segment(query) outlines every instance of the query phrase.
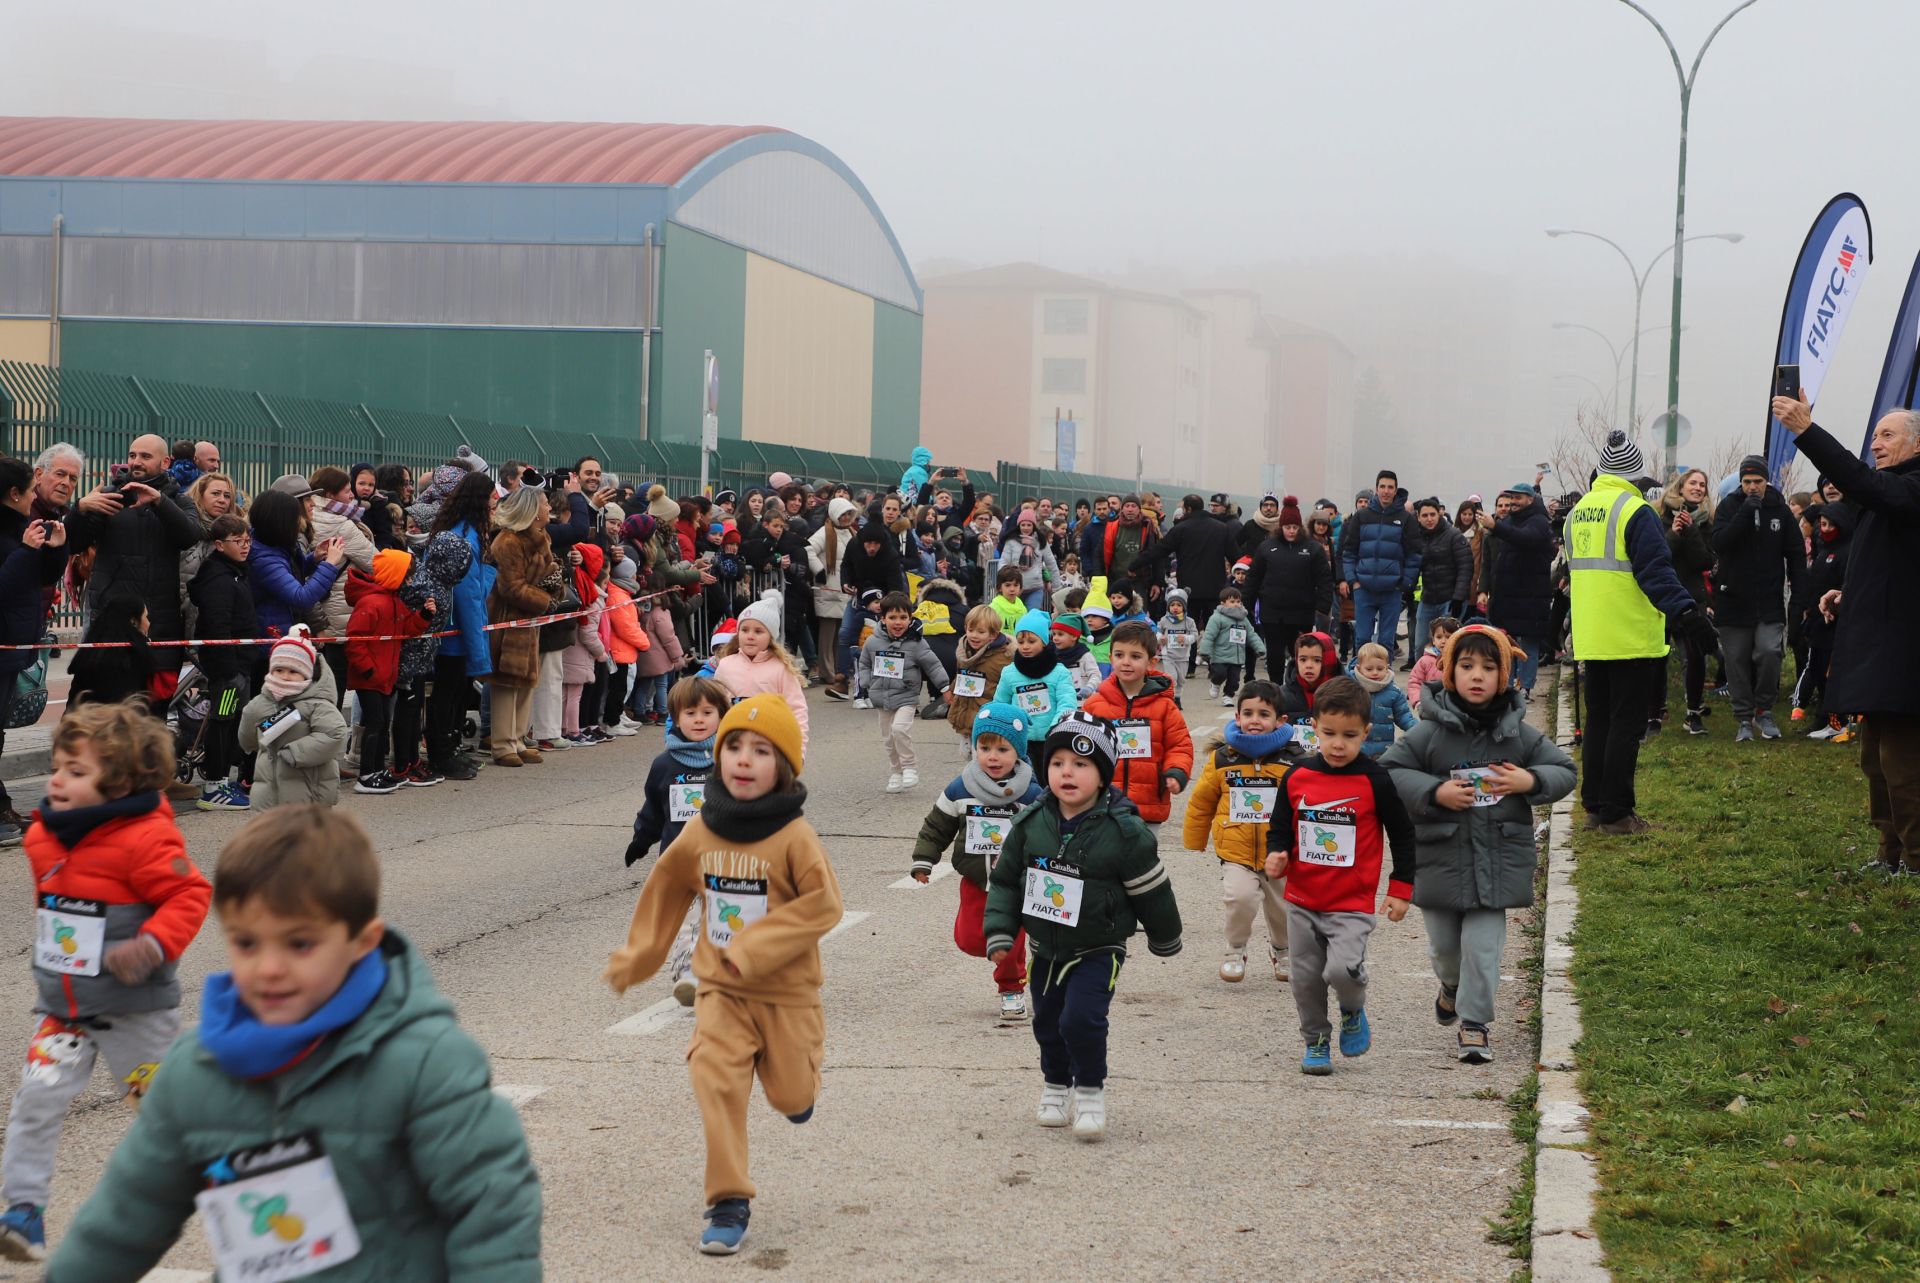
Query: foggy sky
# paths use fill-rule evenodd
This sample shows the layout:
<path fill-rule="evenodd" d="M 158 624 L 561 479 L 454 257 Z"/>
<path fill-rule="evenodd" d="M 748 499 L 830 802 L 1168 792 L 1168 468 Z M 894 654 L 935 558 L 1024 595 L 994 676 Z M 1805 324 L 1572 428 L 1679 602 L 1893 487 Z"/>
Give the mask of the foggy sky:
<path fill-rule="evenodd" d="M 1033 259 L 1069 271 L 1182 285 L 1249 284 L 1264 290 L 1269 312 L 1331 330 L 1391 386 L 1404 434 L 1387 459 L 1414 488 L 1456 496 L 1525 475 L 1577 406 L 1615 378 L 1601 340 L 1548 325 L 1577 321 L 1630 341 L 1633 297 L 1627 268 L 1601 243 L 1542 235 L 1546 226 L 1586 227 L 1620 241 L 1641 265 L 1671 241 L 1678 111 L 1675 70 L 1652 27 L 1616 0 L 1381 0 L 1257 3 L 821 3 L 569 4 L 540 10 L 493 0 L 350 0 L 298 8 L 209 0 L 163 8 L 69 0 L 57 12 L 9 18 L 16 61 L 0 84 L 0 113 L 625 120 L 779 124 L 831 147 L 866 181 L 916 265 Z M 1760 442 L 1780 307 L 1792 260 L 1819 206 L 1841 189 L 1864 197 L 1876 228 L 1875 260 L 1816 414 L 1848 441 L 1860 438 L 1904 277 L 1920 244 L 1920 173 L 1900 159 L 1915 96 L 1904 60 L 1920 42 L 1920 4 L 1891 0 L 1761 0 L 1722 31 L 1699 73 L 1692 119 L 1688 232 L 1744 232 L 1745 243 L 1688 245 L 1682 403 L 1697 432 L 1682 461 Z M 1649 0 L 1688 61 L 1730 0 Z M 1643 338 L 1641 405 L 1665 403 L 1666 331 Z M 1671 277 L 1663 264 L 1647 289 L 1643 327 L 1666 323 Z"/>

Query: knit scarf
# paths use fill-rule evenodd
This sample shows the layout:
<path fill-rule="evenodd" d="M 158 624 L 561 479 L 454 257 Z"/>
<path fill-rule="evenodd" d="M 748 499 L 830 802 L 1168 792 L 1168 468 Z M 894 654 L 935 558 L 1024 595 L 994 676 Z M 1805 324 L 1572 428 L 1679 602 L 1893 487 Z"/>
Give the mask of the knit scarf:
<path fill-rule="evenodd" d="M 311 678 L 303 680 L 283 678 L 270 671 L 262 680 L 262 690 L 277 701 L 285 702 L 298 695 L 314 683 Z"/>
<path fill-rule="evenodd" d="M 963 767 L 961 774 L 962 783 L 972 797 L 983 802 L 1000 803 L 1016 800 L 1025 794 L 1033 779 L 1032 765 L 1024 760 L 1018 760 L 1012 774 L 999 781 L 986 774 L 976 760 L 968 760 Z"/>
<path fill-rule="evenodd" d="M 1272 518 L 1256 511 L 1251 519 L 1264 531 L 1271 536 L 1278 531 L 1281 523 L 1278 512 Z"/>
<path fill-rule="evenodd" d="M 1076 666 L 1082 657 L 1090 653 L 1084 641 L 1076 640 L 1072 645 L 1064 650 L 1055 646 L 1055 652 L 1059 661 L 1063 666 L 1070 667 Z"/>
<path fill-rule="evenodd" d="M 1393 683 L 1391 675 L 1378 679 L 1371 679 L 1361 675 L 1356 668 L 1350 672 L 1351 678 L 1370 694 L 1377 694 Z"/>
<path fill-rule="evenodd" d="M 158 808 L 161 796 L 157 791 L 147 790 L 92 805 L 55 810 L 49 800 L 43 800 L 36 814 L 41 823 L 69 851 L 100 826 L 111 821 L 150 813 Z"/>
<path fill-rule="evenodd" d="M 708 781 L 699 819 L 717 836 L 729 842 L 756 843 L 764 840 L 792 821 L 801 817 L 807 794 L 805 785 L 796 779 L 792 792 L 771 792 L 751 801 L 739 801 L 727 792 L 724 780 L 718 773 Z"/>
<path fill-rule="evenodd" d="M 1036 679 L 1044 679 L 1059 663 L 1059 659 L 1049 645 L 1036 656 L 1027 656 L 1016 653 L 1011 662 L 1022 675 Z"/>
<path fill-rule="evenodd" d="M 1230 722 L 1225 726 L 1223 734 L 1226 744 L 1236 752 L 1253 759 L 1262 759 L 1278 752 L 1293 740 L 1294 728 L 1287 724 L 1278 725 L 1271 731 L 1257 735 L 1242 732 L 1236 723 Z"/>
<path fill-rule="evenodd" d="M 208 975 L 203 990 L 199 1036 L 201 1043 L 229 1075 L 242 1080 L 260 1079 L 285 1070 L 309 1054 L 323 1038 L 364 1015 L 382 990 L 388 975 L 387 959 L 377 947 L 352 967 L 336 994 L 304 1020 L 291 1025 L 265 1025 L 240 999 L 231 972 Z"/>
<path fill-rule="evenodd" d="M 674 730 L 667 730 L 664 742 L 664 751 L 677 764 L 692 770 L 709 770 L 713 764 L 714 737 L 710 736 L 700 741 L 687 741 Z"/>
<path fill-rule="evenodd" d="M 342 516 L 353 522 L 361 521 L 367 510 L 367 506 L 356 501 L 334 499 L 322 505 L 323 510 L 331 514 Z"/>

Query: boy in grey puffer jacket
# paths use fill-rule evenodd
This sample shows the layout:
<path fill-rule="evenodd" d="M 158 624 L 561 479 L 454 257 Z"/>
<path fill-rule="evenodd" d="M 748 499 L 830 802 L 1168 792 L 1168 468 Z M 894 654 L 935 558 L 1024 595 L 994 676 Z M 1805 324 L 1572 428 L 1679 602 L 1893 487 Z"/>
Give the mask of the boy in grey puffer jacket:
<path fill-rule="evenodd" d="M 243 709 L 237 734 L 242 750 L 256 754 L 249 808 L 257 813 L 281 804 L 310 803 L 330 807 L 338 803 L 340 762 L 349 732 L 338 705 L 337 691 L 329 667 L 317 662 L 317 653 L 303 625 L 295 625 L 291 633 L 273 645 L 262 689 Z"/>
<path fill-rule="evenodd" d="M 867 675 L 866 696 L 879 714 L 881 740 L 887 751 L 891 768 L 887 791 L 893 793 L 918 785 L 917 759 L 912 738 L 922 677 L 940 692 L 941 700 L 951 704 L 948 673 L 922 634 L 911 602 L 904 593 L 890 592 L 878 602 L 879 625 L 861 648 L 858 667 Z"/>
<path fill-rule="evenodd" d="M 1217 607 L 1200 637 L 1198 657 L 1208 665 L 1209 696 L 1220 695 L 1227 706 L 1233 706 L 1242 675 L 1253 676 L 1256 658 L 1266 655 L 1266 644 L 1245 610 L 1240 589 L 1228 584 L 1222 591 Z"/>
<path fill-rule="evenodd" d="M 1489 1036 L 1509 909 L 1531 905 L 1537 859 L 1532 810 L 1570 794 L 1577 780 L 1573 760 L 1538 729 L 1525 723 L 1525 706 L 1510 688 L 1515 652 L 1503 631 L 1473 624 L 1450 636 L 1441 657 L 1443 689 L 1423 699 L 1420 723 L 1378 760 L 1388 769 L 1415 825 L 1416 863 L 1413 902 L 1421 908 L 1439 988 L 1435 1017 L 1444 1026 L 1460 1020 L 1459 1059 L 1481 1065 L 1493 1059 Z"/>

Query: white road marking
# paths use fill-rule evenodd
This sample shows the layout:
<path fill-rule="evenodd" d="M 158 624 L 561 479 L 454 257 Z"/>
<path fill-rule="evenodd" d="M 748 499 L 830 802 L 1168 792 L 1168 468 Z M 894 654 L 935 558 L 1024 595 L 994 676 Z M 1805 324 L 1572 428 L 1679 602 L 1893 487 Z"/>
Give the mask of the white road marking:
<path fill-rule="evenodd" d="M 943 862 L 934 866 L 930 873 L 927 884 L 920 883 L 910 874 L 889 884 L 889 889 L 912 889 L 935 882 L 952 875 L 954 866 L 949 862 Z"/>
<path fill-rule="evenodd" d="M 213 1276 L 210 1272 L 194 1271 L 166 1268 L 156 1268 L 141 1278 L 140 1283 L 211 1283 Z"/>
<path fill-rule="evenodd" d="M 1423 1119 L 1393 1119 L 1388 1120 L 1391 1125 L 1449 1130 L 1482 1130 L 1499 1131 L 1508 1129 L 1508 1124 L 1499 1122 L 1458 1121 Z"/>
<path fill-rule="evenodd" d="M 694 1014 L 692 1008 L 683 1006 L 674 998 L 669 996 L 610 1026 L 605 1033 L 624 1036 L 644 1036 L 678 1024 L 691 1024 Z M 871 917 L 870 911 L 845 911 L 839 923 L 822 937 L 822 943 L 832 939 L 841 932 Z"/>
<path fill-rule="evenodd" d="M 869 911 L 845 911 L 839 923 L 822 937 L 822 943 L 831 940 L 843 931 L 863 921 L 872 915 Z"/>
<path fill-rule="evenodd" d="M 1429 971 L 1406 971 L 1398 973 L 1402 978 L 1423 979 L 1434 979 L 1433 973 Z M 1503 982 L 1513 982 L 1522 978 L 1515 975 L 1501 974 L 1498 979 Z"/>
<path fill-rule="evenodd" d="M 494 1093 L 504 1098 L 517 1109 L 522 1107 L 535 1098 L 548 1090 L 545 1086 L 525 1084 L 495 1083 L 492 1089 Z"/>

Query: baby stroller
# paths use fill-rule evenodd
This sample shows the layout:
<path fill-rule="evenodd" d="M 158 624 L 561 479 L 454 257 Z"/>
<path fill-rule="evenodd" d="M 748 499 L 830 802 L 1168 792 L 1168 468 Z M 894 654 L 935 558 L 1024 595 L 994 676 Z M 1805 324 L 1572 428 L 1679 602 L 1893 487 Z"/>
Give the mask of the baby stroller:
<path fill-rule="evenodd" d="M 167 720 L 174 733 L 177 779 L 183 783 L 191 783 L 204 765 L 207 746 L 207 732 L 213 710 L 214 684 L 206 673 L 189 664 L 184 670 L 175 692 L 168 705 Z"/>

